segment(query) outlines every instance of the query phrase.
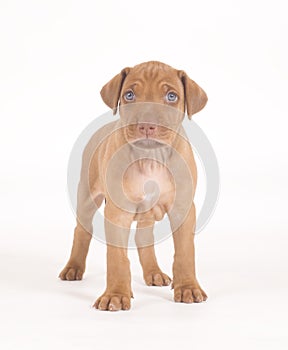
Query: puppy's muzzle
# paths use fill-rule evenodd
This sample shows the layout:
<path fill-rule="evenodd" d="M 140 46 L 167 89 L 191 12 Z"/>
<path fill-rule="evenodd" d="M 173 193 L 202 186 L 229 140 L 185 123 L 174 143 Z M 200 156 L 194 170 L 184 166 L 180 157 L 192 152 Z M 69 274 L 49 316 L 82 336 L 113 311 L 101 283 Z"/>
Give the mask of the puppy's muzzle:
<path fill-rule="evenodd" d="M 147 138 L 152 137 L 156 134 L 157 130 L 157 126 L 156 124 L 146 123 L 139 123 L 137 126 L 137 130 L 139 134 L 140 135 Z"/>

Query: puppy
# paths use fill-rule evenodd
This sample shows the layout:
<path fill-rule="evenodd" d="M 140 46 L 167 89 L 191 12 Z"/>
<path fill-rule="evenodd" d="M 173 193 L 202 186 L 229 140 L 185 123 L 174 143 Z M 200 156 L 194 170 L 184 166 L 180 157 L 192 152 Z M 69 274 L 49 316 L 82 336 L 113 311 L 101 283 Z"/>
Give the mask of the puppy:
<path fill-rule="evenodd" d="M 154 223 L 162 219 L 167 213 L 173 235 L 175 252 L 173 266 L 173 279 L 174 301 L 187 303 L 206 301 L 207 296 L 200 286 L 195 276 L 194 239 L 196 220 L 193 200 L 197 181 L 197 172 L 193 153 L 189 142 L 181 125 L 186 112 L 189 118 L 203 108 L 207 101 L 206 93 L 183 71 L 175 69 L 160 62 L 152 61 L 140 64 L 132 68 L 125 68 L 102 88 L 101 93 L 102 99 L 116 114 L 119 108 L 120 118 L 98 130 L 84 149 L 77 204 L 77 223 L 74 234 L 74 240 L 70 259 L 59 276 L 63 280 L 81 280 L 85 269 L 85 262 L 93 231 L 92 222 L 95 213 L 105 199 L 104 219 L 107 248 L 107 284 L 105 292 L 97 299 L 94 305 L 97 309 L 113 311 L 130 309 L 132 296 L 131 277 L 127 250 L 130 228 L 133 221 L 137 222 L 135 238 L 146 284 L 160 286 L 169 285 L 171 280 L 159 267 L 155 256 L 153 231 Z"/>

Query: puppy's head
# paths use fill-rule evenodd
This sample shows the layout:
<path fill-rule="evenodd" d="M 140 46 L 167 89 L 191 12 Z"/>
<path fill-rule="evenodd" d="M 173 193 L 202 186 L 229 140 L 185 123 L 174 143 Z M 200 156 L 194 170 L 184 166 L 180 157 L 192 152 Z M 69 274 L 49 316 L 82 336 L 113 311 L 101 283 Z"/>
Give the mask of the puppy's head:
<path fill-rule="evenodd" d="M 178 70 L 160 62 L 152 61 L 140 64 L 132 68 L 125 68 L 105 85 L 101 91 L 101 95 L 104 102 L 112 109 L 115 115 L 119 106 L 121 120 L 123 121 L 125 136 L 128 142 L 144 142 L 150 143 L 153 141 L 163 144 L 171 144 L 174 138 L 178 128 L 186 112 L 190 120 L 192 115 L 200 111 L 205 105 L 207 101 L 207 96 L 200 86 L 190 79 L 184 71 Z"/>

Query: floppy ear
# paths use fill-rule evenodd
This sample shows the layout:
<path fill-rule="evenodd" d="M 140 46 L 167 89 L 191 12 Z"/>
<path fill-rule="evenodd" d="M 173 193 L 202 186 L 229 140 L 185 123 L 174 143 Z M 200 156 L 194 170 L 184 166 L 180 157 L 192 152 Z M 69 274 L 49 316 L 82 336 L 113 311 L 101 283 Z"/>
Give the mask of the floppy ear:
<path fill-rule="evenodd" d="M 105 104 L 109 106 L 113 110 L 113 114 L 115 115 L 117 111 L 118 104 L 123 83 L 126 77 L 130 70 L 130 68 L 124 68 L 122 71 L 113 78 L 106 84 L 103 87 L 100 92 L 102 98 Z"/>
<path fill-rule="evenodd" d="M 185 105 L 189 119 L 191 119 L 192 115 L 198 112 L 202 109 L 203 109 L 206 104 L 208 99 L 206 94 L 203 89 L 192 80 L 189 78 L 187 74 L 183 71 L 178 71 L 179 76 L 182 82 L 184 87 L 185 101 Z"/>

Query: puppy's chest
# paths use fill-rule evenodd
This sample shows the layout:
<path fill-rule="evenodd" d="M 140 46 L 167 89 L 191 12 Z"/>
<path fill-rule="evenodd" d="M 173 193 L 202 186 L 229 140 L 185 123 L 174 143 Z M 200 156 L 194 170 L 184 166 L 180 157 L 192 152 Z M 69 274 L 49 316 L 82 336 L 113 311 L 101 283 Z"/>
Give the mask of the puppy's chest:
<path fill-rule="evenodd" d="M 156 161 L 150 160 L 140 160 L 135 162 L 128 167 L 123 177 L 123 190 L 129 201 L 135 202 L 136 212 L 138 219 L 143 219 L 151 217 L 150 219 L 161 220 L 170 204 L 173 202 L 174 196 L 174 183 L 171 174 L 168 170 L 165 165 L 160 164 Z"/>

